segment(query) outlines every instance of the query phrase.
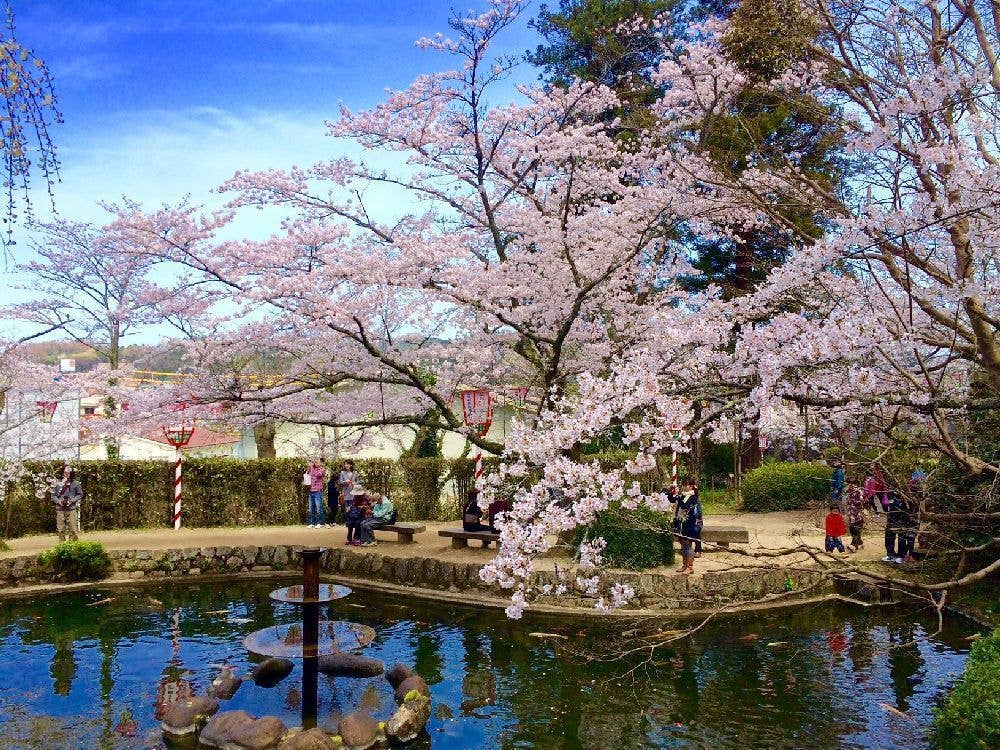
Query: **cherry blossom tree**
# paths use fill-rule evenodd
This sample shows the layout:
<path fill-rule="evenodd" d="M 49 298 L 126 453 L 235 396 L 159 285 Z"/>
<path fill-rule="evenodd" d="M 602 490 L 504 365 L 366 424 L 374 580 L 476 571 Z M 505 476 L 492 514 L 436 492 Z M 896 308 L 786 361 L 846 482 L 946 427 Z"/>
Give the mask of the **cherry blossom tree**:
<path fill-rule="evenodd" d="M 32 300 L 5 308 L 4 313 L 45 329 L 66 334 L 74 341 L 92 350 L 115 371 L 122 363 L 123 340 L 162 319 L 161 306 L 170 292 L 157 286 L 151 279 L 153 259 L 128 252 L 116 244 L 114 237 L 91 225 L 60 220 L 40 226 L 31 244 L 35 258 L 19 266 L 27 282 L 21 289 L 31 293 Z"/>
<path fill-rule="evenodd" d="M 307 168 L 236 174 L 222 189 L 234 197 L 224 210 L 209 214 L 187 204 L 148 212 L 126 206 L 110 228 L 132 252 L 183 268 L 228 300 L 226 332 L 196 345 L 200 372 L 184 386 L 198 404 L 223 404 L 234 418 L 282 418 L 361 430 L 382 424 L 464 431 L 453 394 L 465 386 L 528 385 L 532 409 L 501 445 L 472 433 L 469 440 L 506 458 L 492 490 L 515 491 L 498 557 L 482 575 L 512 592 L 511 617 L 538 596 L 532 561 L 611 504 L 666 509 L 667 497 L 642 490 L 629 475 L 649 470 L 660 452 L 685 447 L 670 427 L 728 437 L 736 420 L 780 435 L 799 405 L 808 405 L 826 425 L 873 424 L 886 441 L 925 445 L 948 457 L 967 477 L 997 476 L 995 461 L 970 452 L 955 436 L 959 416 L 995 407 L 1000 383 L 996 251 L 996 36 L 992 6 L 951 2 L 804 2 L 817 30 L 815 48 L 763 80 L 752 80 L 727 54 L 727 24 L 709 20 L 669 47 L 650 78 L 664 93 L 651 109 L 657 120 L 630 149 L 618 149 L 604 115 L 621 105 L 612 89 L 582 81 L 558 88 L 522 88 L 513 104 L 493 104 L 513 61 L 490 58 L 490 43 L 523 10 L 520 1 L 495 0 L 484 14 L 454 17 L 451 32 L 420 43 L 457 61 L 454 71 L 422 77 L 368 112 L 342 111 L 329 133 L 397 156 L 397 170 L 343 157 Z M 705 122 L 730 109 L 750 83 L 775 98 L 811 99 L 823 106 L 855 161 L 849 188 L 838 192 L 814 178 L 795 153 L 736 171 L 720 168 L 699 133 Z M 757 229 L 785 237 L 792 252 L 756 288 L 738 298 L 680 283 L 693 274 L 678 227 L 701 239 L 731 242 Z M 604 607 L 622 605 L 634 592 L 600 583 L 600 539 L 580 549 L 578 564 L 552 592 L 580 591 Z M 615 426 L 636 456 L 622 472 L 578 460 L 579 447 Z M 264 241 L 219 239 L 239 211 L 267 207 L 288 214 L 278 231 Z M 989 563 L 928 585 L 884 575 L 887 582 L 933 595 L 1000 569 L 996 554 Z M 237 366 L 262 345 L 282 354 L 288 368 L 265 382 Z M 788 218 L 787 205 L 817 206 L 833 223 L 822 238 Z M 824 571 L 851 571 L 807 545 L 766 553 L 772 565 L 793 554 Z M 375 204 L 388 199 L 413 208 L 389 216 Z M 976 506 L 966 518 L 995 518 L 995 511 Z M 989 537 L 978 551 L 995 551 L 1000 539 Z"/>

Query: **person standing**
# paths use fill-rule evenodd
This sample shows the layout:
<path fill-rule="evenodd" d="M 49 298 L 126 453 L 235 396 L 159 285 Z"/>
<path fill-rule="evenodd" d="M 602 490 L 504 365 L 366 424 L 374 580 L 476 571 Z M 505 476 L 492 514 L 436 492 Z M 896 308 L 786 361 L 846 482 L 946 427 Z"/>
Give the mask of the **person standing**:
<path fill-rule="evenodd" d="M 352 497 L 353 490 L 359 486 L 359 481 L 353 460 L 345 461 L 337 479 L 338 491 L 338 496 L 346 514 L 348 504 L 356 505 L 355 498 Z"/>
<path fill-rule="evenodd" d="M 326 485 L 327 471 L 321 459 L 317 457 L 312 462 L 307 472 L 309 479 L 309 528 L 319 528 L 324 526 L 323 492 Z"/>
<path fill-rule="evenodd" d="M 78 540 L 79 524 L 77 510 L 83 495 L 82 487 L 77 479 L 75 470 L 65 466 L 62 480 L 54 486 L 52 496 L 56 514 L 56 526 L 60 542 L 65 541 L 67 533 L 72 541 Z"/>
<path fill-rule="evenodd" d="M 895 490 L 888 492 L 888 500 L 885 506 L 887 517 L 885 532 L 885 543 L 886 555 L 882 558 L 883 562 L 903 563 L 903 557 L 897 550 L 897 539 L 899 543 L 899 549 L 905 552 L 905 543 L 902 536 L 904 531 L 905 512 L 902 504 L 902 500 Z"/>
<path fill-rule="evenodd" d="M 825 520 L 825 529 L 826 535 L 824 548 L 827 553 L 832 553 L 835 549 L 844 555 L 845 549 L 842 540 L 843 535 L 847 532 L 847 528 L 844 517 L 840 511 L 839 505 L 835 504 L 830 506 L 830 511 Z"/>
<path fill-rule="evenodd" d="M 851 541 L 849 547 L 852 551 L 859 551 L 864 545 L 862 534 L 864 524 L 865 502 L 863 493 L 854 482 L 850 482 L 847 487 L 846 502 L 848 529 L 851 535 Z"/>
<path fill-rule="evenodd" d="M 831 478 L 831 500 L 833 504 L 841 505 L 843 498 L 845 479 L 845 471 L 843 461 L 838 461 L 835 466 Z"/>
<path fill-rule="evenodd" d="M 690 479 L 684 482 L 683 489 L 677 503 L 674 521 L 674 530 L 680 542 L 682 558 L 682 567 L 680 572 L 684 574 L 692 574 L 695 555 L 695 541 L 699 539 L 703 523 L 703 512 L 694 483 Z"/>
<path fill-rule="evenodd" d="M 900 518 L 899 549 L 896 562 L 911 562 L 915 560 L 913 555 L 920 522 L 920 506 L 918 501 L 914 496 L 906 495 L 900 498 Z"/>
<path fill-rule="evenodd" d="M 336 525 L 338 513 L 340 508 L 340 503 L 338 485 L 338 474 L 332 471 L 329 474 L 329 479 L 327 485 L 327 508 L 329 516 L 330 525 Z"/>

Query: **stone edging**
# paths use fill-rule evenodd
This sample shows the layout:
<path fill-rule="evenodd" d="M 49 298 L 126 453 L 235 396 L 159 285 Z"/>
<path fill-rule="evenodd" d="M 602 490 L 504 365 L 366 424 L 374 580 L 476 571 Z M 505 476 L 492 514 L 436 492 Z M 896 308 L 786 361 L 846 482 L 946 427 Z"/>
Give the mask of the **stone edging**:
<path fill-rule="evenodd" d="M 638 593 L 633 605 L 620 612 L 628 616 L 651 615 L 670 616 L 716 611 L 729 605 L 767 605 L 794 603 L 797 599 L 823 597 L 834 593 L 832 585 L 819 572 L 804 570 L 743 570 L 706 573 L 692 577 L 644 572 L 613 571 L 607 575 L 606 586 L 618 582 L 631 586 Z M 352 585 L 386 586 L 415 595 L 418 590 L 431 598 L 506 607 L 506 592 L 479 579 L 481 564 L 444 561 L 431 557 L 397 557 L 370 550 L 329 548 L 321 556 L 321 570 L 328 575 L 349 578 Z M 221 546 L 159 550 L 109 550 L 112 566 L 111 578 L 98 584 L 228 576 L 269 577 L 296 570 L 301 564 L 296 553 L 303 545 Z M 80 586 L 52 581 L 51 572 L 39 563 L 36 555 L 0 558 L 0 589 L 12 594 L 25 587 L 52 586 L 64 590 Z M 531 607 L 535 611 L 595 613 L 591 598 L 542 597 Z M 558 583 L 554 572 L 543 571 L 535 574 L 538 585 Z"/>

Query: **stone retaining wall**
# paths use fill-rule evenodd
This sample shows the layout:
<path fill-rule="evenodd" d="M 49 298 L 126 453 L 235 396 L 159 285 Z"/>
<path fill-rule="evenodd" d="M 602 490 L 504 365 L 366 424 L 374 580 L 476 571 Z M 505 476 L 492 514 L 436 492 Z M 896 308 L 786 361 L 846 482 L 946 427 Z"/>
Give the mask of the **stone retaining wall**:
<path fill-rule="evenodd" d="M 606 576 L 606 586 L 617 581 L 631 586 L 638 594 L 631 606 L 646 608 L 698 608 L 719 603 L 760 600 L 766 596 L 807 590 L 814 595 L 832 590 L 819 573 L 799 570 L 707 572 L 697 576 L 619 571 Z M 113 563 L 111 579 L 148 579 L 294 570 L 302 564 L 295 553 L 301 546 L 278 545 L 233 547 L 225 546 L 160 550 L 108 551 Z M 451 592 L 477 592 L 504 597 L 506 592 L 479 579 L 480 564 L 444 561 L 428 557 L 395 557 L 373 551 L 335 548 L 326 550 L 321 559 L 321 569 L 327 574 Z M 40 565 L 35 555 L 0 559 L 0 589 L 54 582 L 50 571 Z M 592 598 L 541 597 L 540 602 L 576 606 L 591 606 Z M 541 572 L 537 574 L 539 584 L 557 584 L 555 572 Z"/>

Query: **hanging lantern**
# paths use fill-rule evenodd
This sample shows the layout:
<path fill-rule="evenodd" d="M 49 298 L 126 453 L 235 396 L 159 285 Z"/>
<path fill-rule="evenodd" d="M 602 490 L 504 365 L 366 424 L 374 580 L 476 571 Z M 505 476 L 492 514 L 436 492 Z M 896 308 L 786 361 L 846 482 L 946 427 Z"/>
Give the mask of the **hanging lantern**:
<path fill-rule="evenodd" d="M 472 389 L 461 392 L 463 412 L 463 418 L 466 425 L 474 430 L 481 437 L 486 435 L 492 423 L 494 411 L 494 407 L 492 393 L 487 389 Z"/>
<path fill-rule="evenodd" d="M 58 403 L 55 401 L 36 401 L 36 405 L 38 408 L 38 417 L 40 422 L 47 424 L 52 422 Z"/>

